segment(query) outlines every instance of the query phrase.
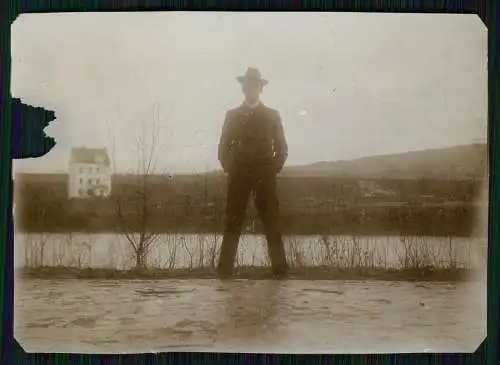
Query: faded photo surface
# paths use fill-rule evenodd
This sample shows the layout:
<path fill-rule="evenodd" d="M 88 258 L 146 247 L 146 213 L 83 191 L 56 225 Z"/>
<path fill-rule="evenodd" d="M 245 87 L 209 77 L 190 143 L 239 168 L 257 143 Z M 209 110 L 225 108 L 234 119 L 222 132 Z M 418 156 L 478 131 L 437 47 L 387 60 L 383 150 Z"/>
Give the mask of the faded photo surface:
<path fill-rule="evenodd" d="M 183 351 L 338 353 L 402 352 L 473 352 L 485 337 L 488 192 L 487 147 L 487 29 L 477 16 L 453 15 L 322 13 L 150 13 L 24 14 L 12 25 L 12 95 L 27 104 L 54 110 L 57 119 L 44 130 L 58 142 L 46 156 L 14 161 L 15 281 L 15 337 L 27 352 L 76 352 L 117 353 Z"/>

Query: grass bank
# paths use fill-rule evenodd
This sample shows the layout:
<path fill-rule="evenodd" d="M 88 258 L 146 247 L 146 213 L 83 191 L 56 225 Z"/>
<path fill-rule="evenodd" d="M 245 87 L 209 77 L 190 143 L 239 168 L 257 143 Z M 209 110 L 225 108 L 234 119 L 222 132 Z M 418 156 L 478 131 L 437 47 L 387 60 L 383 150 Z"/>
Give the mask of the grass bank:
<path fill-rule="evenodd" d="M 473 277 L 474 271 L 466 268 L 427 268 L 413 269 L 369 268 L 358 267 L 346 268 L 339 268 L 324 266 L 312 266 L 310 267 L 291 268 L 288 279 L 293 280 L 373 280 L 396 281 L 444 281 L 449 282 L 466 281 Z M 122 270 L 107 268 L 79 268 L 58 266 L 48 267 L 26 267 L 17 270 L 16 277 L 24 279 L 36 279 L 59 280 L 69 279 L 98 280 L 128 280 L 191 279 L 216 279 L 215 270 L 208 267 L 198 268 L 148 269 L 139 271 L 134 269 Z M 243 266 L 235 268 L 233 279 L 243 279 L 264 280 L 273 278 L 269 268 L 256 266 Z"/>

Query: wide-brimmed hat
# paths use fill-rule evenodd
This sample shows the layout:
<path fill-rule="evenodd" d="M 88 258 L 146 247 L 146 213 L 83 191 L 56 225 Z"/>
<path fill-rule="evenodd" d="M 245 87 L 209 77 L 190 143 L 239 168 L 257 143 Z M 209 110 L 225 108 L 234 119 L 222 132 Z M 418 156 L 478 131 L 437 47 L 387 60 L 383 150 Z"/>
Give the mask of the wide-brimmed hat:
<path fill-rule="evenodd" d="M 245 74 L 236 78 L 239 82 L 243 84 L 248 82 L 255 83 L 259 83 L 264 86 L 267 85 L 268 81 L 263 78 L 262 78 L 261 74 L 259 70 L 255 68 L 248 68 Z"/>

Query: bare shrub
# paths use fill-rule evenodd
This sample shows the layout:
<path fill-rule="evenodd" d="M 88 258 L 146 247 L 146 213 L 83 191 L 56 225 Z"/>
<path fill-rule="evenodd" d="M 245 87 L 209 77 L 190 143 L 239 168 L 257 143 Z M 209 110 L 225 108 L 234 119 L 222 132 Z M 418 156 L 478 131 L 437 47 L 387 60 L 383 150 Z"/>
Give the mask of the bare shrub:
<path fill-rule="evenodd" d="M 188 267 L 189 269 L 193 269 L 194 267 L 194 254 L 193 250 L 189 248 L 189 246 L 186 241 L 186 239 L 183 235 L 180 239 L 180 243 L 186 253 L 188 257 Z"/>
<path fill-rule="evenodd" d="M 358 241 L 358 251 L 359 257 L 357 260 L 357 267 L 367 269 L 371 269 L 375 267 L 375 253 L 374 249 L 370 247 L 362 248 Z"/>
<path fill-rule="evenodd" d="M 85 266 L 90 267 L 91 250 L 92 248 L 88 241 L 84 240 L 77 241 L 73 234 L 69 233 L 65 238 L 65 244 L 67 249 L 69 262 L 69 266 L 79 268 L 79 269 Z"/>
<path fill-rule="evenodd" d="M 307 249 L 308 247 L 308 256 L 310 260 L 310 264 L 313 266 L 315 266 L 317 265 L 317 261 L 316 257 L 317 255 L 316 250 L 317 252 L 317 241 L 314 241 L 316 244 L 311 244 L 314 242 L 309 241 L 308 244 L 309 242 Z"/>
<path fill-rule="evenodd" d="M 303 253 L 302 248 L 299 241 L 294 237 L 290 237 L 288 240 L 287 261 L 288 261 L 290 266 L 292 267 L 296 267 L 301 268 L 305 266 L 305 262 Z"/>
<path fill-rule="evenodd" d="M 347 237 L 323 235 L 315 238 L 304 240 L 297 236 L 287 236 L 285 240 L 287 262 L 291 268 L 301 268 L 317 266 L 329 267 L 333 269 L 366 270 L 377 268 L 409 270 L 432 270 L 438 268 L 456 269 L 464 267 L 471 268 L 478 264 L 470 262 L 476 260 L 486 260 L 485 245 L 475 244 L 473 253 L 469 245 L 458 245 L 461 241 L 455 242 L 452 236 L 442 240 L 435 240 L 425 237 L 410 237 L 403 234 L 399 239 L 399 244 L 388 237 L 386 243 L 378 237 L 365 239 L 354 236 Z M 24 266 L 34 268 L 45 265 L 67 266 L 79 268 L 92 267 L 95 254 L 93 250 L 95 237 L 91 235 L 76 235 L 70 233 L 63 236 L 56 236 L 57 240 L 45 240 L 42 246 L 39 234 L 27 235 L 24 244 Z M 158 268 L 177 269 L 180 265 L 191 269 L 208 267 L 215 268 L 219 257 L 220 249 L 219 234 L 215 232 L 190 240 L 191 236 L 185 236 L 176 234 L 159 236 L 162 243 L 151 263 Z M 252 236 L 242 236 L 235 259 L 235 266 L 240 268 L 245 265 L 271 267 L 271 262 L 265 240 L 256 239 Z M 114 270 L 128 269 L 136 264 L 136 254 L 130 245 L 120 245 L 113 241 L 107 247 L 107 255 L 97 258 L 103 261 L 103 266 Z M 125 248 L 129 257 L 123 259 L 121 248 Z"/>
<path fill-rule="evenodd" d="M 169 269 L 173 269 L 176 267 L 177 257 L 177 246 L 178 248 L 177 241 L 177 236 L 176 234 L 173 238 L 173 243 L 170 239 L 166 242 L 166 246 L 168 251 L 168 255 L 167 266 Z"/>
<path fill-rule="evenodd" d="M 424 237 L 417 237 L 412 239 L 414 239 L 416 243 L 416 259 L 418 262 L 415 268 L 430 268 L 434 267 L 438 264 L 436 255 L 435 244 L 431 243 Z"/>
<path fill-rule="evenodd" d="M 238 268 L 242 266 L 243 262 L 243 251 L 246 245 L 246 236 L 242 236 L 238 245 L 238 247 L 235 259 L 235 267 Z"/>
<path fill-rule="evenodd" d="M 354 236 L 352 236 L 352 244 L 349 257 L 349 267 L 352 268 L 358 267 L 360 265 L 361 253 L 361 247 L 358 239 Z"/>
<path fill-rule="evenodd" d="M 150 265 L 154 268 L 162 268 L 162 265 L 164 261 L 163 255 L 161 250 L 159 251 L 158 251 L 154 257 L 149 259 Z"/>
<path fill-rule="evenodd" d="M 215 268 L 218 257 L 220 253 L 220 249 L 218 247 L 218 232 L 214 232 L 208 235 L 208 246 L 207 244 L 208 250 L 208 260 L 210 267 Z"/>
<path fill-rule="evenodd" d="M 53 256 L 52 260 L 54 265 L 57 266 L 64 266 L 64 261 L 66 257 L 66 245 L 64 244 L 64 240 L 63 242 L 59 241 L 55 242 L 54 243 L 52 252 Z"/>
<path fill-rule="evenodd" d="M 106 262 L 105 267 L 111 269 L 116 269 L 118 266 L 117 252 L 116 248 L 116 244 L 115 242 L 111 242 L 111 243 L 108 247 L 108 252 L 106 256 Z"/>
<path fill-rule="evenodd" d="M 267 244 L 266 246 L 266 250 L 264 250 L 265 253 L 262 258 L 262 266 L 266 268 L 272 267 L 271 266 L 271 260 L 269 254 L 267 250 Z"/>
<path fill-rule="evenodd" d="M 199 268 L 203 268 L 205 265 L 205 249 L 206 243 L 205 241 L 206 239 L 204 235 L 197 235 L 198 251 L 198 261 L 197 265 Z"/>
<path fill-rule="evenodd" d="M 448 246 L 447 244 L 448 252 L 448 265 L 447 265 L 449 269 L 456 269 L 458 265 L 457 254 L 452 242 L 452 237 L 448 237 Z"/>
<path fill-rule="evenodd" d="M 29 267 L 44 267 L 46 259 L 45 256 L 45 249 L 51 235 L 51 234 L 44 232 L 37 233 L 31 234 L 26 235 L 25 246 L 25 265 Z"/>
<path fill-rule="evenodd" d="M 29 237 L 25 240 L 24 249 L 24 263 L 26 267 L 37 267 L 39 264 L 40 259 L 39 258 L 39 244 L 36 240 L 32 239 Z"/>
<path fill-rule="evenodd" d="M 435 253 L 429 243 L 424 240 L 419 240 L 409 237 L 406 235 L 402 235 L 400 239 L 403 249 L 401 253 L 398 249 L 399 265 L 401 269 L 413 269 L 418 270 L 431 268 L 436 265 Z"/>
<path fill-rule="evenodd" d="M 86 234 L 85 243 L 87 249 L 88 255 L 88 266 L 91 267 L 92 265 L 92 248 L 95 244 L 95 242 L 96 240 L 94 235 L 92 234 Z"/>
<path fill-rule="evenodd" d="M 388 268 L 388 263 L 387 259 L 388 253 L 388 245 L 384 245 L 382 249 L 382 253 L 379 252 L 381 251 L 378 251 L 379 255 L 377 255 L 377 258 L 376 263 L 377 267 Z"/>
<path fill-rule="evenodd" d="M 255 245 L 251 251 L 251 261 L 250 265 L 255 266 L 256 266 L 257 258 L 257 248 Z"/>
<path fill-rule="evenodd" d="M 321 260 L 323 265 L 331 265 L 332 263 L 332 249 L 330 237 L 326 235 L 322 235 L 319 240 L 319 244 L 320 244 L 322 249 L 321 252 Z"/>

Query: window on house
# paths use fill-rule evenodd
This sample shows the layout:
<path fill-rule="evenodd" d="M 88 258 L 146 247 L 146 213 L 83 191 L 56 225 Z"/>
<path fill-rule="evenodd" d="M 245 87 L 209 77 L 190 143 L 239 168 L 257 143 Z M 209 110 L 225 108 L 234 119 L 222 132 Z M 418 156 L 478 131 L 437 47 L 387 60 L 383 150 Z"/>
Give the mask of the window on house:
<path fill-rule="evenodd" d="M 100 173 L 100 167 L 97 167 L 96 170 L 97 173 Z"/>
<path fill-rule="evenodd" d="M 88 185 L 91 185 L 92 183 L 92 179 L 88 179 Z"/>
<path fill-rule="evenodd" d="M 79 196 L 84 196 L 84 189 L 79 189 L 78 192 Z"/>
<path fill-rule="evenodd" d="M 100 181 L 100 179 L 96 179 L 96 183 L 98 186 L 101 182 Z"/>
<path fill-rule="evenodd" d="M 79 181 L 80 185 L 84 184 L 83 183 L 83 178 L 80 178 Z"/>

